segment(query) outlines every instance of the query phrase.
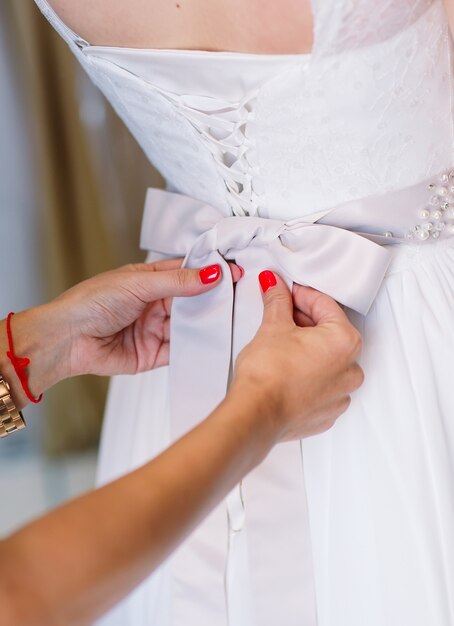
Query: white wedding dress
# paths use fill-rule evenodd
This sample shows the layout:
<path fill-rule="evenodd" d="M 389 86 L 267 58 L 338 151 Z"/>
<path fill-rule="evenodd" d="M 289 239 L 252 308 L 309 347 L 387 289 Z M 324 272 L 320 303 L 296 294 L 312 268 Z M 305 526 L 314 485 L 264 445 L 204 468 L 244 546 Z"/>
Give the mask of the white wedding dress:
<path fill-rule="evenodd" d="M 242 484 L 244 526 L 236 533 L 224 502 L 165 565 L 99 623 L 107 626 L 453 626 L 454 620 L 454 238 L 391 245 L 392 261 L 368 315 L 350 314 L 365 339 L 361 363 L 367 377 L 348 410 L 331 431 L 300 443 L 281 444 Z M 165 50 L 144 50 L 91 46 L 67 28 L 43 0 L 35 1 L 66 41 L 90 76 L 105 94 L 173 191 L 203 201 L 227 215 L 258 216 L 278 220 L 298 218 L 348 201 L 402 189 L 449 169 L 453 162 L 453 79 L 450 36 L 441 0 L 314 0 L 315 43 L 312 55 L 263 55 Z M 99 476 L 102 484 L 142 464 L 170 444 L 167 367 L 159 371 L 115 379 L 111 386 L 102 441 Z M 245 286 L 258 290 L 255 274 L 246 272 Z"/>

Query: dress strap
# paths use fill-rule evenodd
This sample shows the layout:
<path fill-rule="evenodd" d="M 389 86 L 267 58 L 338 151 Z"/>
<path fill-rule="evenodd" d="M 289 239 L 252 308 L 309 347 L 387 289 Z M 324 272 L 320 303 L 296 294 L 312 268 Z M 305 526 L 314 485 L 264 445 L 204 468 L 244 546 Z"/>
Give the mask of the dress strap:
<path fill-rule="evenodd" d="M 90 45 L 87 41 L 78 35 L 66 25 L 47 0 L 34 0 L 39 9 L 49 22 L 75 52 L 77 52 Z"/>

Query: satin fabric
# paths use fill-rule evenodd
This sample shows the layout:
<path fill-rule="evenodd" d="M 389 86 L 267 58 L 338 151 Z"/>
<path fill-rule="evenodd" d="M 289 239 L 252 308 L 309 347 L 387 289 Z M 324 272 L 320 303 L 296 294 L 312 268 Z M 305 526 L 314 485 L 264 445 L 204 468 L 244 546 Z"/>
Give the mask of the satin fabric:
<path fill-rule="evenodd" d="M 239 558 L 225 570 L 228 554 L 244 555 L 244 544 L 229 539 L 234 531 L 224 503 L 187 541 L 180 552 L 100 622 L 109 626 L 226 626 L 244 625 L 244 595 L 258 626 L 306 626 L 316 619 L 319 626 L 424 626 L 453 624 L 454 503 L 450 460 L 454 446 L 451 381 L 453 342 L 449 330 L 454 311 L 452 238 L 435 244 L 389 246 L 393 261 L 367 316 L 348 313 L 363 333 L 363 365 L 367 381 L 355 395 L 349 411 L 331 432 L 304 442 L 302 463 L 300 445 L 284 444 L 243 481 L 241 494 L 247 510 L 242 543 L 247 545 L 247 562 Z M 313 55 L 255 55 L 193 51 L 133 50 L 92 46 L 65 27 L 44 0 L 36 2 L 65 39 L 84 68 L 115 108 L 172 189 L 216 208 L 226 215 L 266 217 L 283 222 L 347 202 L 403 189 L 435 174 L 453 160 L 451 47 L 442 0 L 357 0 L 314 0 L 315 40 Z M 168 403 L 168 373 L 167 369 L 132 377 L 118 377 L 112 382 L 101 445 L 99 482 L 106 482 L 150 459 L 171 442 Z M 248 255 L 248 273 L 237 287 L 233 324 L 251 336 L 259 321 L 248 310 L 247 294 L 257 289 L 255 274 L 271 261 L 263 248 L 248 247 L 243 253 Z M 229 511 L 241 504 L 237 491 L 229 500 Z M 124 429 L 124 415 L 130 415 L 129 429 Z"/>
<path fill-rule="evenodd" d="M 184 258 L 184 266 L 196 268 L 217 263 L 222 267 L 224 278 L 217 288 L 194 298 L 174 298 L 171 317 L 170 383 L 171 437 L 176 440 L 194 427 L 220 403 L 227 391 L 231 370 L 239 352 L 253 337 L 259 325 L 262 312 L 262 302 L 256 279 L 257 272 L 266 267 L 279 271 L 290 287 L 295 283 L 308 285 L 330 295 L 344 305 L 364 315 L 368 313 L 391 261 L 391 254 L 381 244 L 403 241 L 414 225 L 414 221 L 433 199 L 440 177 L 435 177 L 411 187 L 383 195 L 352 202 L 303 218 L 286 222 L 264 218 L 226 216 L 218 209 L 186 196 L 155 189 L 148 190 L 141 235 L 141 247 L 151 253 Z M 247 535 L 247 504 L 240 484 L 227 498 L 229 542 L 222 556 L 226 561 L 225 583 L 228 621 L 239 626 L 252 626 L 256 623 L 251 581 L 260 573 L 251 563 Z M 190 584 L 191 552 L 183 547 L 174 561 L 175 579 L 183 589 Z M 312 588 L 310 584 L 299 596 L 302 605 L 296 608 L 308 624 L 317 621 L 310 598 Z M 233 260 L 244 268 L 246 276 L 234 292 L 227 260 Z M 310 561 L 306 557 L 292 574 L 295 581 L 310 580 Z M 213 536 L 218 535 L 220 522 L 219 511 L 208 522 L 213 525 Z M 301 537 L 293 541 L 293 549 L 306 550 Z M 273 561 L 267 547 L 263 548 L 269 568 Z M 446 226 L 438 235 L 444 238 L 453 236 Z M 278 536 L 274 542 L 274 548 L 283 549 Z M 277 584 L 274 592 L 278 600 L 282 591 Z M 302 524 L 306 512 L 301 508 L 298 512 Z M 255 589 L 259 596 L 266 593 L 266 587 Z M 176 605 L 184 612 L 184 599 Z M 297 447 L 293 445 L 295 459 L 298 455 Z M 190 576 L 185 583 L 184 573 Z"/>

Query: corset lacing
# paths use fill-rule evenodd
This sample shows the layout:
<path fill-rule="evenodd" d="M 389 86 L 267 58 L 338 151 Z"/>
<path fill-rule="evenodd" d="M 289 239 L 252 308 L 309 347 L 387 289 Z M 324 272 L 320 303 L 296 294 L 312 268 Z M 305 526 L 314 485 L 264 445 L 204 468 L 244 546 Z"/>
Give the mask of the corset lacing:
<path fill-rule="evenodd" d="M 263 194 L 258 175 L 259 171 L 256 155 L 255 144 L 251 138 L 255 114 L 253 105 L 256 99 L 258 90 L 252 92 L 239 101 L 234 103 L 212 97 L 185 95 L 180 96 L 159 90 L 167 98 L 178 103 L 178 109 L 191 124 L 213 157 L 225 183 L 228 204 L 235 216 L 256 216 L 261 205 L 260 199 Z"/>

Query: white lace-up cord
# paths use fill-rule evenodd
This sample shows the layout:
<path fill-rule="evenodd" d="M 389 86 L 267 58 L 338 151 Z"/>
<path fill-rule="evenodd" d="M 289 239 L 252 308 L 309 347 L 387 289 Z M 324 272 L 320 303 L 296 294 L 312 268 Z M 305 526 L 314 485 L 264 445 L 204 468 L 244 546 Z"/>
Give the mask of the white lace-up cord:
<path fill-rule="evenodd" d="M 257 163 L 254 144 L 250 136 L 251 125 L 254 120 L 254 110 L 253 106 L 257 96 L 258 90 L 253 91 L 238 102 L 230 102 L 208 97 L 187 95 L 179 96 L 160 90 L 163 95 L 170 100 L 178 103 L 178 108 L 198 133 L 203 143 L 210 152 L 224 181 L 226 187 L 227 201 L 234 215 L 241 216 L 256 215 L 261 205 L 260 198 L 263 194 L 259 188 L 257 179 L 259 171 Z"/>

